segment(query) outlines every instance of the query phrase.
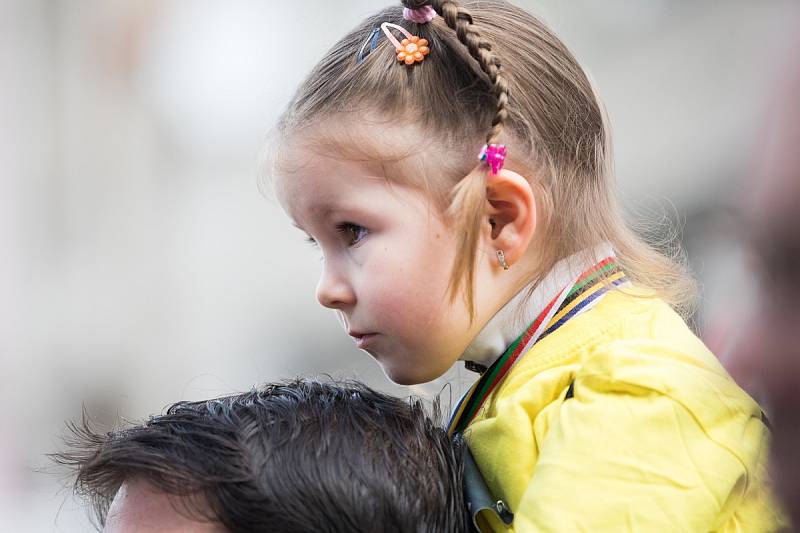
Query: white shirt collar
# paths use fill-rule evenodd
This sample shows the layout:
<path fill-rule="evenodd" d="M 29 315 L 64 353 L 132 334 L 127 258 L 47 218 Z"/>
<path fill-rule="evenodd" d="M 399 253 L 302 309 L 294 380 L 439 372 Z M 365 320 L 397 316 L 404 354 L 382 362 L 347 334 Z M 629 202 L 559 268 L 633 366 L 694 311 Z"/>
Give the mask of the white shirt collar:
<path fill-rule="evenodd" d="M 489 367 L 523 331 L 531 324 L 558 292 L 593 265 L 614 254 L 609 243 L 602 243 L 586 253 L 580 252 L 559 261 L 541 280 L 538 284 L 534 281 L 524 287 L 492 317 L 470 344 L 459 359 L 476 363 Z"/>

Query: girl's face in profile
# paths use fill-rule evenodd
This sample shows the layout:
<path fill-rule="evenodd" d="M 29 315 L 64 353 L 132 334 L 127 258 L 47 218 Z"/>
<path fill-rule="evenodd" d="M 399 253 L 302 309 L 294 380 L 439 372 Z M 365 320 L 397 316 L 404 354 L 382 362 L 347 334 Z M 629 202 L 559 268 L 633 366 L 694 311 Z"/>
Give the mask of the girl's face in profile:
<path fill-rule="evenodd" d="M 317 298 L 323 306 L 336 310 L 343 327 L 359 348 L 368 352 L 379 362 L 390 379 L 401 384 L 423 383 L 439 377 L 456 361 L 476 332 L 462 297 L 450 302 L 448 290 L 455 251 L 456 235 L 443 221 L 436 206 L 419 190 L 387 181 L 379 164 L 357 162 L 312 154 L 299 169 L 278 178 L 275 185 L 280 202 L 296 226 L 306 232 L 323 256 L 323 268 L 317 288 Z"/>

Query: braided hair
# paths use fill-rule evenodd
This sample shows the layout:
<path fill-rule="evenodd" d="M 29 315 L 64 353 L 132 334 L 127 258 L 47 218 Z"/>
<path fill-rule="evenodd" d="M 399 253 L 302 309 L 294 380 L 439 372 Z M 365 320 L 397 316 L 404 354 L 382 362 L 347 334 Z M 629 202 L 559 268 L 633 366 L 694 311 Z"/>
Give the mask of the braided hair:
<path fill-rule="evenodd" d="M 492 44 L 483 37 L 470 12 L 453 0 L 403 0 L 401 4 L 410 9 L 417 9 L 430 5 L 437 13 L 456 34 L 460 42 L 464 44 L 472 57 L 476 60 L 491 82 L 493 87 L 493 94 L 497 100 L 496 111 L 491 124 L 491 128 L 486 138 L 486 144 L 497 144 L 508 114 L 508 84 L 502 71 L 501 61 L 492 50 Z"/>
<path fill-rule="evenodd" d="M 454 0 L 402 0 L 402 4 L 409 9 L 417 9 L 427 6 L 432 7 L 456 35 L 491 83 L 491 94 L 496 102 L 494 114 L 485 141 L 487 145 L 498 144 L 509 113 L 509 90 L 500 59 L 493 50 L 492 43 L 483 36 L 470 11 Z M 483 216 L 483 207 L 485 196 L 486 167 L 478 165 L 456 184 L 451 193 L 451 199 L 447 213 L 451 220 L 460 220 L 459 245 L 459 252 L 456 258 L 448 290 L 452 299 L 458 296 L 463 286 L 467 289 L 464 293 L 471 318 L 475 313 L 473 301 L 474 283 L 474 265 L 478 249 L 479 238 Z"/>

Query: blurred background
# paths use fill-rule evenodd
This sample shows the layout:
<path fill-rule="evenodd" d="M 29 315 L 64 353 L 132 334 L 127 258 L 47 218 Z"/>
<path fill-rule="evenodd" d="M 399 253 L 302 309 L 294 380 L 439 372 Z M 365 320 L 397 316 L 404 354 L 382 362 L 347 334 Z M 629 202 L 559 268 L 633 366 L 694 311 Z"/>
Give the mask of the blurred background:
<path fill-rule="evenodd" d="M 395 395 L 443 393 L 447 405 L 474 377 L 459 365 L 437 382 L 413 388 L 392 386 L 369 356 L 358 352 L 330 314 L 315 303 L 318 256 L 288 223 L 275 201 L 257 189 L 258 154 L 264 139 L 297 84 L 317 60 L 348 28 L 383 4 L 370 1 L 295 0 L 289 4 L 260 0 L 79 0 L 0 0 L 0 403 L 0 531 L 88 531 L 86 512 L 53 473 L 45 454 L 59 450 L 65 420 L 79 418 L 82 404 L 99 420 L 111 423 L 118 415 L 137 420 L 181 399 L 198 399 L 249 388 L 255 383 L 300 375 L 326 374 L 359 379 Z M 798 25 L 798 1 L 715 1 L 519 0 L 550 23 L 596 80 L 612 120 L 621 200 L 634 216 L 678 222 L 693 266 L 705 289 L 695 324 L 723 360 L 731 340 L 731 312 L 745 298 L 739 219 L 735 206 L 748 179 L 764 114 Z"/>

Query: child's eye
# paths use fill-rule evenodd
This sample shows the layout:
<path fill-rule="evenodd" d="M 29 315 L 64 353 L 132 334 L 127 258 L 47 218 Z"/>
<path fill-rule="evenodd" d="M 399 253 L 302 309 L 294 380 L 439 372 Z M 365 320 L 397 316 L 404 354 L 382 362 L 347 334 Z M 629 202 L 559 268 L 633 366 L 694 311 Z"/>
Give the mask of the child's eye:
<path fill-rule="evenodd" d="M 318 244 L 316 240 L 312 236 L 308 235 L 306 235 L 306 239 L 305 239 L 307 243 L 314 247 L 318 247 Z"/>
<path fill-rule="evenodd" d="M 342 223 L 337 228 L 338 231 L 346 237 L 348 246 L 353 246 L 359 243 L 369 232 L 367 229 L 356 224 L 348 223 Z"/>

